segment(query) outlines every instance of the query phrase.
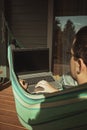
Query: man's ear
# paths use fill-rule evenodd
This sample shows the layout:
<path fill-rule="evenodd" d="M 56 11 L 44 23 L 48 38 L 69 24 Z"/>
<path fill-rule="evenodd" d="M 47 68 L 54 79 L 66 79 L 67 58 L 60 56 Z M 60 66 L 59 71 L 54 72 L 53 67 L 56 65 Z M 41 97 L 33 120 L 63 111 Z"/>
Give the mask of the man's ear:
<path fill-rule="evenodd" d="M 80 74 L 83 70 L 84 72 L 84 70 L 86 67 L 82 59 L 80 57 L 77 61 L 77 65 L 76 68 L 77 74 Z"/>

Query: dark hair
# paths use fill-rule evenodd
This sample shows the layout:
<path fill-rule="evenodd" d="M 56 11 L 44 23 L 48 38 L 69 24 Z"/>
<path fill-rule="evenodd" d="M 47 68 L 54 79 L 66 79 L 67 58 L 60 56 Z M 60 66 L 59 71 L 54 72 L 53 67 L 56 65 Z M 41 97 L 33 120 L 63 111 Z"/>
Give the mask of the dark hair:
<path fill-rule="evenodd" d="M 87 67 L 87 26 L 82 27 L 77 33 L 76 32 L 75 39 L 76 39 L 74 44 L 72 45 L 72 49 L 74 53 L 74 57 L 78 59 L 78 58 L 82 58 L 84 63 L 85 63 Z"/>

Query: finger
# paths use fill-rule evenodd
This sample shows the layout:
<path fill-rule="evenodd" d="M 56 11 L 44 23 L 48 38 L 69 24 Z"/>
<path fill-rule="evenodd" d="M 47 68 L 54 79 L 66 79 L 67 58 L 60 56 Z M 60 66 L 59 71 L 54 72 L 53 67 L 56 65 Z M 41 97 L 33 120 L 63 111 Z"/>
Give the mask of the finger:
<path fill-rule="evenodd" d="M 39 81 L 36 85 L 35 88 L 39 86 L 44 86 L 44 88 L 47 83 L 45 80 L 43 80 Z"/>

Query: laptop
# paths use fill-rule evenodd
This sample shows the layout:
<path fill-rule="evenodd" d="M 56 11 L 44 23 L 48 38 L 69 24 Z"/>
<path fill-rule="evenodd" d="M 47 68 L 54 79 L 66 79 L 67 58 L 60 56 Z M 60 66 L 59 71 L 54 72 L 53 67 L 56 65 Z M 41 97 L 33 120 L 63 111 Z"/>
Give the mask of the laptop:
<path fill-rule="evenodd" d="M 35 86 L 39 81 L 44 80 L 45 80 L 55 87 L 57 86 L 58 89 L 58 85 L 57 80 L 56 82 L 53 76 L 51 70 L 50 72 L 49 56 L 49 48 L 45 48 L 33 49 L 24 48 L 22 49 L 17 49 L 13 50 L 13 64 L 14 70 L 16 74 L 19 77 L 17 78 L 24 79 L 29 85 L 28 91 L 31 93 L 33 93 L 33 92 L 35 88 Z"/>

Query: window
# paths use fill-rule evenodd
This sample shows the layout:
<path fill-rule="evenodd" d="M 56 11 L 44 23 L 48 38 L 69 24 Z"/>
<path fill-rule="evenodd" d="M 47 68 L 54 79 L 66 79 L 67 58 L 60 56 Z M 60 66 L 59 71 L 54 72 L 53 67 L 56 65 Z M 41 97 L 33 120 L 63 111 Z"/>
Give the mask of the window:
<path fill-rule="evenodd" d="M 55 38 L 53 39 L 55 39 L 54 46 L 54 51 L 53 55 L 55 64 L 58 69 L 57 70 L 57 74 L 62 75 L 62 73 L 66 73 L 66 72 L 70 71 L 69 65 L 70 57 L 69 53 L 70 51 L 72 42 L 75 34 L 78 30 L 79 29 L 83 26 L 87 25 L 87 16 L 58 16 L 60 17 L 56 16 L 55 19 L 54 32 L 55 36 L 54 34 Z"/>

